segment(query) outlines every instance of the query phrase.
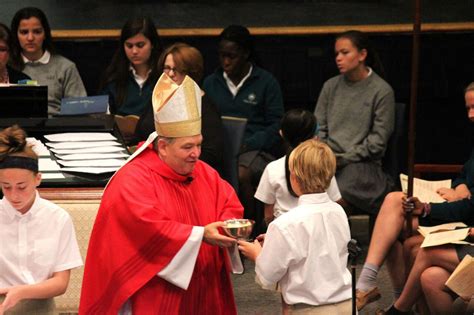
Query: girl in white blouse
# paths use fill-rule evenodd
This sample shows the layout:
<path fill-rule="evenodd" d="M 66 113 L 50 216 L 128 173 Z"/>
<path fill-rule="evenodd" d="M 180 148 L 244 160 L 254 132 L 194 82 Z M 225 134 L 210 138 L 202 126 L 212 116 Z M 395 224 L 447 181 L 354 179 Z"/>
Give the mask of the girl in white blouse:
<path fill-rule="evenodd" d="M 36 189 L 41 181 L 41 175 L 38 171 L 38 157 L 27 143 L 25 132 L 17 126 L 13 126 L 0 131 L 0 186 L 3 193 L 3 197 L 0 202 L 0 315 L 7 311 L 12 314 L 55 314 L 53 297 L 63 294 L 67 289 L 71 269 L 82 266 L 82 260 L 78 247 L 71 218 L 66 211 L 54 204 L 41 198 Z"/>

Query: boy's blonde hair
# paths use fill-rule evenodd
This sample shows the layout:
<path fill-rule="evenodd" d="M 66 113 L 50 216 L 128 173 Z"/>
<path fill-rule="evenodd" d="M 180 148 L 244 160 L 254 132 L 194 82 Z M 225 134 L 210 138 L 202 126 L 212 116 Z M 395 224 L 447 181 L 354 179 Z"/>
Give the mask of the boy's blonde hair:
<path fill-rule="evenodd" d="M 303 142 L 294 149 L 289 158 L 289 168 L 298 183 L 303 194 L 318 193 L 326 191 L 330 184 L 331 180 L 335 173 L 336 169 L 336 159 L 334 154 L 327 144 L 317 140 L 311 139 Z"/>

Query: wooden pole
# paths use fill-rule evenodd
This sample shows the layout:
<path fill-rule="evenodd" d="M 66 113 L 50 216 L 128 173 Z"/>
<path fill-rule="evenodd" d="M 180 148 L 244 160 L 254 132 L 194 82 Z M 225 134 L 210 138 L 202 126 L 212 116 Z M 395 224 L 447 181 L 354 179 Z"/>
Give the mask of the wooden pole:
<path fill-rule="evenodd" d="M 408 155 L 408 182 L 407 197 L 413 197 L 413 184 L 415 157 L 416 120 L 416 109 L 418 85 L 419 61 L 419 38 L 421 27 L 421 0 L 415 0 L 413 35 L 412 67 L 411 80 L 411 89 L 410 106 L 408 142 L 409 140 Z M 408 213 L 406 217 L 407 230 L 408 236 L 412 236 L 412 214 Z"/>

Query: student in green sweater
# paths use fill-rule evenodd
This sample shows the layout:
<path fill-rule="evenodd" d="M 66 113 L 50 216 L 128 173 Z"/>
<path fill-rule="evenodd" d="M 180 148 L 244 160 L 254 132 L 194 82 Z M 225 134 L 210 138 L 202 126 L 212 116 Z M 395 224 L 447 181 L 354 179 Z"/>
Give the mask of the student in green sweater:
<path fill-rule="evenodd" d="M 342 197 L 346 211 L 353 206 L 368 213 L 376 213 L 380 207 L 386 194 L 393 190 L 393 182 L 389 175 L 382 170 L 382 160 L 386 150 L 388 141 L 394 129 L 395 115 L 395 102 L 394 93 L 390 85 L 381 78 L 378 73 L 382 72 L 381 64 L 366 35 L 359 31 L 347 31 L 336 38 L 335 45 L 336 63 L 341 74 L 326 81 L 319 96 L 315 112 L 319 127 L 319 138 L 328 144 L 335 153 L 337 161 L 337 168 L 336 177 Z"/>
<path fill-rule="evenodd" d="M 25 7 L 16 12 L 12 20 L 11 27 L 13 38 L 12 52 L 11 59 L 13 66 L 18 70 L 22 71 L 40 84 L 48 86 L 48 115 L 56 114 L 60 111 L 61 99 L 68 97 L 87 96 L 85 88 L 75 64 L 66 58 L 56 53 L 55 53 L 52 42 L 51 29 L 45 14 L 40 9 L 33 7 Z"/>

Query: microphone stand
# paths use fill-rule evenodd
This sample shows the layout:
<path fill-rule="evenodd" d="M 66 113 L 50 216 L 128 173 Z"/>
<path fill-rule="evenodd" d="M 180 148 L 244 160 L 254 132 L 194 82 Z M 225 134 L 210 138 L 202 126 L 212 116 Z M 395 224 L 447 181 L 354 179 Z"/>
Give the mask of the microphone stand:
<path fill-rule="evenodd" d="M 362 250 L 358 245 L 358 244 L 357 240 L 353 239 L 351 239 L 347 245 L 348 249 L 351 268 L 352 282 L 352 315 L 357 315 L 356 296 L 356 271 L 357 259 L 360 254 Z"/>

